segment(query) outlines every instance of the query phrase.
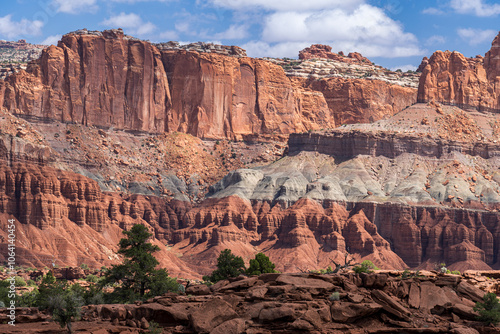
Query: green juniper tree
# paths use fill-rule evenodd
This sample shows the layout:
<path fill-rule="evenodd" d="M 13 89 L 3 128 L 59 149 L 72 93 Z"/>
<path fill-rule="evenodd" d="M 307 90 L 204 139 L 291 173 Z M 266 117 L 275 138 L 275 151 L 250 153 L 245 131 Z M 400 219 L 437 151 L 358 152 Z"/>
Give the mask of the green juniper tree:
<path fill-rule="evenodd" d="M 276 271 L 274 270 L 275 266 L 275 264 L 270 261 L 269 257 L 262 253 L 258 253 L 257 255 L 256 253 L 255 259 L 251 259 L 249 268 L 247 270 L 247 275 L 259 275 L 263 273 L 275 273 Z"/>
<path fill-rule="evenodd" d="M 146 241 L 152 236 L 144 225 L 136 224 L 128 231 L 123 231 L 123 234 L 127 237 L 120 240 L 118 253 L 123 255 L 125 259 L 122 264 L 115 265 L 107 271 L 103 284 L 121 283 L 109 297 L 111 302 L 132 302 L 138 299 L 143 299 L 155 295 L 159 295 L 171 291 L 178 291 L 179 286 L 175 279 L 168 277 L 168 272 L 164 269 L 155 269 L 159 263 L 152 254 L 158 251 L 159 247 Z"/>
<path fill-rule="evenodd" d="M 217 269 L 213 271 L 210 276 L 204 276 L 203 278 L 205 281 L 218 282 L 218 281 L 232 277 L 236 277 L 240 275 L 245 273 L 246 269 L 242 258 L 231 253 L 231 249 L 224 249 L 220 254 L 217 260 Z"/>
<path fill-rule="evenodd" d="M 500 304 L 497 297 L 495 293 L 488 293 L 483 296 L 483 302 L 477 302 L 473 310 L 479 313 L 478 320 L 483 322 L 488 325 L 492 324 L 495 325 L 500 322 Z"/>

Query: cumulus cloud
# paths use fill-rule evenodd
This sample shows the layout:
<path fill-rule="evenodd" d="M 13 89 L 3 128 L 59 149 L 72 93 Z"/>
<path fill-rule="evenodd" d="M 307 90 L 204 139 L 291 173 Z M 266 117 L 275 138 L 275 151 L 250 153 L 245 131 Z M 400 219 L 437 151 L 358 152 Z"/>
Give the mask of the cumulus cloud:
<path fill-rule="evenodd" d="M 225 40 L 230 39 L 228 40 L 237 39 L 243 39 L 247 37 L 248 37 L 248 26 L 244 25 L 239 25 L 233 24 L 235 25 L 232 25 L 226 30 L 225 31 L 213 34 L 211 37 L 212 38 L 220 40 Z"/>
<path fill-rule="evenodd" d="M 473 14 L 480 17 L 493 16 L 500 14 L 500 4 L 493 4 L 491 5 L 483 2 L 483 0 L 451 0 L 450 3 L 451 8 L 455 10 L 457 13 L 464 14 Z"/>
<path fill-rule="evenodd" d="M 438 15 L 442 15 L 446 13 L 442 10 L 437 8 L 431 7 L 432 8 L 427 8 L 422 11 L 423 14 Z"/>
<path fill-rule="evenodd" d="M 140 16 L 134 13 L 127 14 L 123 12 L 119 14 L 111 17 L 100 23 L 113 28 L 123 28 L 128 34 L 135 35 L 145 35 L 153 32 L 157 28 L 154 24 L 150 22 L 144 22 Z"/>
<path fill-rule="evenodd" d="M 55 7 L 57 12 L 67 13 L 72 14 L 77 14 L 83 12 L 94 12 L 99 8 L 96 4 L 97 0 L 52 0 L 51 4 Z"/>
<path fill-rule="evenodd" d="M 275 11 L 292 11 L 315 10 L 321 10 L 337 8 L 353 9 L 367 1 L 363 0 L 310 0 L 306 1 L 302 0 L 207 0 L 211 3 L 217 6 L 238 10 L 257 8 Z"/>
<path fill-rule="evenodd" d="M 161 40 L 169 40 L 174 41 L 178 39 L 179 37 L 178 33 L 176 31 L 172 30 L 166 30 L 168 31 L 161 32 L 159 36 Z"/>
<path fill-rule="evenodd" d="M 469 28 L 466 29 L 458 29 L 457 32 L 460 37 L 471 45 L 477 45 L 487 41 L 490 42 L 493 40 L 498 31 L 489 29 L 487 30 Z"/>
<path fill-rule="evenodd" d="M 10 39 L 20 36 L 31 35 L 41 35 L 41 30 L 44 24 L 42 21 L 37 20 L 31 21 L 32 20 L 23 19 L 20 21 L 13 21 L 11 14 L 1 17 L 0 18 L 0 36 Z"/>
<path fill-rule="evenodd" d="M 402 72 L 406 72 L 410 70 L 412 71 L 416 71 L 417 67 L 417 66 L 410 64 L 406 64 L 408 65 L 402 65 L 391 68 L 392 71 L 401 70 Z"/>
<path fill-rule="evenodd" d="M 444 36 L 438 35 L 433 35 L 426 40 L 425 44 L 428 45 L 432 45 L 441 44 L 445 43 L 446 40 Z"/>
<path fill-rule="evenodd" d="M 246 45 L 249 55 L 258 56 L 264 55 L 264 49 L 274 54 L 279 51 L 287 51 L 282 56 L 291 56 L 296 57 L 300 47 L 316 43 L 328 44 L 337 50 L 342 50 L 346 52 L 357 51 L 368 57 L 400 57 L 420 55 L 424 52 L 419 49 L 417 38 L 412 34 L 405 32 L 401 24 L 387 16 L 382 9 L 366 4 L 362 4 L 352 11 L 341 8 L 326 10 L 301 12 L 297 11 L 277 12 L 271 13 L 264 19 L 262 36 L 262 40 L 250 42 Z"/>
<path fill-rule="evenodd" d="M 45 45 L 57 45 L 58 41 L 61 39 L 62 35 L 51 35 L 44 39 L 40 44 Z"/>
<path fill-rule="evenodd" d="M 271 57 L 280 58 L 285 57 L 294 58 L 298 56 L 298 51 L 303 49 L 311 45 L 311 43 L 303 42 L 287 42 L 279 43 L 272 45 L 268 43 L 261 41 L 251 41 L 241 46 L 246 50 L 248 55 L 254 57 Z"/>

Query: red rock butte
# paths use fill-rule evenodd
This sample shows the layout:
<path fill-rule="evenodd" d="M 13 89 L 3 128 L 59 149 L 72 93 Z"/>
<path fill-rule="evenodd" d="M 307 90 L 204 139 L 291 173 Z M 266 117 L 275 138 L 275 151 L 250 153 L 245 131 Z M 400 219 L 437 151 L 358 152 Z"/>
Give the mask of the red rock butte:
<path fill-rule="evenodd" d="M 425 59 L 421 66 L 422 72 L 418 93 L 418 102 L 425 102 L 434 101 L 446 104 L 455 105 L 465 109 L 484 111 L 500 112 L 500 32 L 492 42 L 491 48 L 483 57 L 467 58 L 458 52 L 442 51 L 436 51 L 429 59 Z"/>

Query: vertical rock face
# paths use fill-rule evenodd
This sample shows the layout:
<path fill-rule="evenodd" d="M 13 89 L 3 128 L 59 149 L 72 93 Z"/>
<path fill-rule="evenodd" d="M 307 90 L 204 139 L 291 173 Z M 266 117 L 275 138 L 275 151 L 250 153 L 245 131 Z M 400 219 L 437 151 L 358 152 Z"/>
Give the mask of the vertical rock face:
<path fill-rule="evenodd" d="M 162 56 L 169 80 L 172 99 L 172 108 L 168 118 L 168 130 L 186 132 L 196 136 L 208 138 L 225 137 L 241 139 L 246 136 L 266 134 L 286 134 L 329 126 L 334 126 L 334 120 L 322 94 L 306 91 L 299 87 L 295 87 L 286 76 L 282 68 L 269 62 L 250 58 L 237 58 L 215 54 L 179 51 L 163 51 Z"/>
<path fill-rule="evenodd" d="M 494 40 L 490 51 L 486 53 L 486 57 L 467 58 L 458 52 L 442 51 L 436 51 L 431 57 L 423 69 L 419 84 L 418 97 L 418 102 L 427 102 L 432 100 L 443 103 L 457 105 L 464 108 L 470 108 L 487 111 L 496 111 L 500 110 L 500 33 Z"/>
<path fill-rule="evenodd" d="M 305 90 L 301 87 L 295 87 L 279 66 L 263 60 L 219 54 L 180 50 L 170 50 L 160 51 L 149 43 L 125 36 L 120 29 L 101 32 L 80 31 L 63 36 L 57 47 L 52 46 L 44 50 L 37 64 L 31 64 L 27 70 L 10 76 L 5 82 L 0 82 L 0 104 L 13 113 L 82 124 L 152 132 L 179 131 L 206 138 L 241 138 L 245 136 L 254 136 L 292 133 L 334 126 L 334 120 L 322 94 Z"/>
<path fill-rule="evenodd" d="M 332 113 L 337 126 L 343 124 L 367 123 L 376 121 L 391 116 L 416 102 L 415 89 L 391 84 L 378 80 L 348 79 L 337 77 L 331 77 L 319 80 L 298 78 L 294 79 L 305 87 L 323 94 Z"/>
<path fill-rule="evenodd" d="M 13 113 L 60 120 L 66 122 L 74 122 L 84 124 L 156 132 L 163 132 L 165 128 L 165 117 L 170 104 L 168 84 L 159 51 L 149 43 L 126 37 L 121 30 L 111 30 L 100 33 L 72 34 L 64 35 L 57 47 L 52 46 L 44 50 L 37 65 L 31 65 L 27 71 L 9 77 L 3 85 L 4 94 L 3 105 Z"/>

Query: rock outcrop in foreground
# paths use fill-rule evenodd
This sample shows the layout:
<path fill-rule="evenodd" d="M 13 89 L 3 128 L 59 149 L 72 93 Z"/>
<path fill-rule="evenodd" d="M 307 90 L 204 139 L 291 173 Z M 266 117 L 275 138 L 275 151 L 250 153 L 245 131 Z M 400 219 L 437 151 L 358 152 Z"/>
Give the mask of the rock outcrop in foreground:
<path fill-rule="evenodd" d="M 433 101 L 454 105 L 467 109 L 476 109 L 482 111 L 487 111 L 500 112 L 500 34 L 493 40 L 491 48 L 484 57 L 480 56 L 476 56 L 476 58 L 467 58 L 458 52 L 442 51 L 436 51 L 429 60 L 424 60 L 428 63 L 423 68 L 418 91 L 418 102 L 424 102 Z"/>
<path fill-rule="evenodd" d="M 427 272 L 428 276 L 397 272 L 363 274 L 265 274 L 246 278 L 242 276 L 235 279 L 221 281 L 210 287 L 203 285 L 191 285 L 186 288 L 186 295 L 168 294 L 150 299 L 143 303 L 123 305 L 92 305 L 83 307 L 82 320 L 73 324 L 74 329 L 84 333 L 142 333 L 154 321 L 163 328 L 163 333 L 209 333 L 213 334 L 242 333 L 374 333 L 492 333 L 484 325 L 476 320 L 477 313 L 473 309 L 476 302 L 481 301 L 485 291 L 478 288 L 486 278 L 472 275 L 438 275 Z M 0 324 L 0 330 L 4 333 L 18 333 L 19 328 L 25 333 L 41 333 L 41 323 L 49 317 L 34 308 L 17 309 L 18 318 L 15 327 Z M 44 324 L 43 332 L 54 329 L 57 324 Z M 489 291 L 497 291 L 498 283 L 489 285 Z M 7 310 L 0 314 L 0 320 L 7 319 Z"/>

